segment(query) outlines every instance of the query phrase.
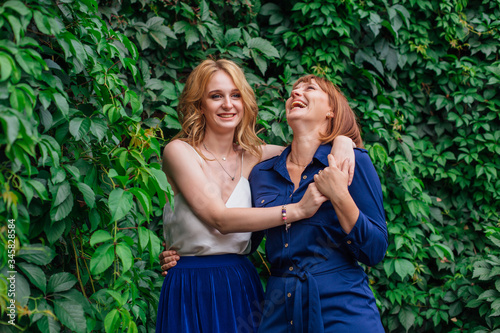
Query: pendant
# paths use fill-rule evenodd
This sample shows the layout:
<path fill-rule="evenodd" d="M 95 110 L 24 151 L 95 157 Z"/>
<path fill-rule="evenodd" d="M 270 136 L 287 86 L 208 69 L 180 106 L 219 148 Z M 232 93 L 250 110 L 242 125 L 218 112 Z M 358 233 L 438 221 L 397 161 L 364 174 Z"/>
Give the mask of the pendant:
<path fill-rule="evenodd" d="M 225 161 L 226 161 L 226 157 L 222 157 L 222 160 Z"/>
<path fill-rule="evenodd" d="M 235 177 L 232 177 L 231 180 L 234 181 Z"/>

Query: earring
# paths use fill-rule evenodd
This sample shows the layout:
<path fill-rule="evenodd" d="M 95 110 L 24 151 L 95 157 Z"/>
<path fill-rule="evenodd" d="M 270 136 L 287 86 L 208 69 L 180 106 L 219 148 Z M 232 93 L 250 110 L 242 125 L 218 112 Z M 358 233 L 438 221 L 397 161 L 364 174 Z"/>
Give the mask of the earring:
<path fill-rule="evenodd" d="M 326 115 L 326 117 L 331 117 L 332 116 L 331 112 L 328 112 Z"/>

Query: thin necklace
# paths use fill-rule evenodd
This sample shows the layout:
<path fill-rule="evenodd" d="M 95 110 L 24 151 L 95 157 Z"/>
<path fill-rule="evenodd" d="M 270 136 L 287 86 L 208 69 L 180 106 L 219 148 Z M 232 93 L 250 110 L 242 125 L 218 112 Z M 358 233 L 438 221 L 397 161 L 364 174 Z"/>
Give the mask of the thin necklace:
<path fill-rule="evenodd" d="M 224 171 L 231 179 L 233 182 L 234 180 L 236 175 L 237 169 L 237 167 L 235 171 L 234 176 L 231 176 L 219 161 L 215 155 L 209 150 L 208 149 L 204 143 L 202 143 L 206 151 L 213 155 L 213 156 L 218 163 Z M 226 159 L 224 156 L 223 158 L 224 162 Z"/>
<path fill-rule="evenodd" d="M 291 163 L 303 168 L 305 168 L 310 164 L 304 165 L 303 165 L 296 163 L 292 161 L 291 154 L 290 155 L 289 161 L 291 162 Z"/>

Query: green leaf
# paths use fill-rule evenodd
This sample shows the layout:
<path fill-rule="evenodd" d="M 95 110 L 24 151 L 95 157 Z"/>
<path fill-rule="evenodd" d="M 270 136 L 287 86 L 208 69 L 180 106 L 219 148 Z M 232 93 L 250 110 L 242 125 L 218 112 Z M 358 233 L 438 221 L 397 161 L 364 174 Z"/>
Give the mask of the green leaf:
<path fill-rule="evenodd" d="M 96 245 L 95 244 L 99 243 L 103 243 L 113 239 L 113 238 L 109 232 L 105 230 L 97 230 L 97 231 L 93 233 L 91 238 L 90 240 L 90 244 L 92 247 Z"/>
<path fill-rule="evenodd" d="M 0 113 L 0 121 L 3 125 L 4 133 L 6 133 L 7 140 L 9 144 L 15 143 L 14 142 L 19 134 L 20 125 L 19 121 L 17 117 L 8 115 L 3 113 Z"/>
<path fill-rule="evenodd" d="M 0 52 L 0 82 L 7 80 L 10 77 L 13 70 L 13 67 L 15 67 L 15 65 L 12 58 L 7 54 L 2 52 Z"/>
<path fill-rule="evenodd" d="M 120 316 L 117 309 L 112 309 L 106 316 L 104 320 L 105 333 L 109 333 L 115 332 L 117 331 L 120 324 Z"/>
<path fill-rule="evenodd" d="M 257 53 L 253 51 L 251 51 L 251 54 L 254 61 L 257 66 L 263 75 L 264 75 L 267 70 L 267 61 L 261 56 Z"/>
<path fill-rule="evenodd" d="M 71 48 L 72 48 L 72 55 L 75 56 L 82 65 L 86 65 L 85 64 L 88 58 L 87 53 L 81 42 L 73 36 L 68 33 L 67 34 L 67 38 L 69 39 Z"/>
<path fill-rule="evenodd" d="M 77 182 L 77 187 L 83 195 L 85 203 L 91 208 L 94 208 L 96 201 L 94 192 L 91 187 L 84 183 L 80 182 L 78 184 Z"/>
<path fill-rule="evenodd" d="M 62 273 L 57 273 L 51 276 L 48 283 L 47 289 L 47 293 L 52 293 L 65 291 L 71 289 L 77 282 L 77 280 L 75 276 L 67 272 L 60 272 Z"/>
<path fill-rule="evenodd" d="M 131 267 L 133 263 L 133 258 L 134 258 L 130 249 L 127 244 L 122 242 L 123 243 L 118 243 L 116 247 L 116 253 L 121 260 L 122 262 L 123 270 L 122 268 L 122 273 L 128 271 Z"/>
<path fill-rule="evenodd" d="M 47 16 L 43 15 L 40 11 L 35 10 L 34 13 L 33 17 L 36 25 L 39 31 L 47 35 L 51 35 L 52 33 L 50 29 L 50 24 L 48 20 Z"/>
<path fill-rule="evenodd" d="M 15 300 L 20 303 L 18 304 L 23 307 L 27 305 L 30 297 L 31 295 L 31 290 L 30 285 L 27 280 L 23 276 L 18 274 L 17 276 L 16 274 L 15 285 Z"/>
<path fill-rule="evenodd" d="M 90 131 L 93 135 L 97 137 L 98 141 L 102 141 L 105 136 L 107 131 L 108 131 L 108 127 L 103 119 L 98 118 L 96 119 L 92 119 L 91 122 L 90 127 Z"/>
<path fill-rule="evenodd" d="M 100 225 L 101 219 L 101 218 L 97 209 L 93 208 L 90 210 L 89 217 L 89 221 L 91 225 L 90 231 L 92 232 L 93 231 Z"/>
<path fill-rule="evenodd" d="M 69 164 L 65 164 L 64 167 L 77 181 L 79 180 L 81 176 L 80 171 L 78 168 L 74 166 Z"/>
<path fill-rule="evenodd" d="M 68 101 L 59 93 L 54 93 L 53 95 L 53 99 L 56 104 L 58 108 L 64 116 L 65 117 L 67 117 L 69 113 L 69 108 Z"/>
<path fill-rule="evenodd" d="M 226 45 L 229 45 L 236 42 L 240 40 L 241 36 L 241 29 L 239 28 L 233 28 L 228 30 L 227 30 L 225 34 L 225 41 Z"/>
<path fill-rule="evenodd" d="M 39 265 L 46 265 L 50 263 L 56 255 L 55 251 L 48 247 L 41 244 L 26 244 L 17 252 L 17 256 L 31 263 Z"/>
<path fill-rule="evenodd" d="M 14 34 L 15 40 L 17 42 L 19 42 L 21 35 L 22 30 L 21 23 L 15 16 L 8 14 L 6 16 L 9 23 Z"/>
<path fill-rule="evenodd" d="M 415 321 L 415 316 L 413 312 L 410 308 L 406 307 L 403 307 L 398 314 L 398 318 L 400 321 L 403 327 L 405 328 L 406 332 L 408 332 L 410 328 L 414 325 Z"/>
<path fill-rule="evenodd" d="M 167 46 L 167 38 L 166 34 L 163 33 L 158 31 L 149 31 L 150 38 L 151 36 L 154 41 L 155 41 L 161 46 L 165 49 Z"/>
<path fill-rule="evenodd" d="M 143 190 L 139 188 L 130 188 L 129 190 L 137 199 L 140 203 L 143 209 L 147 219 L 149 222 L 149 217 L 153 209 L 151 199 L 149 195 Z"/>
<path fill-rule="evenodd" d="M 209 8 L 206 1 L 204 0 L 202 0 L 200 5 L 201 19 L 202 21 L 206 21 L 209 18 L 210 14 Z"/>
<path fill-rule="evenodd" d="M 70 185 L 68 181 L 65 181 L 59 185 L 57 189 L 56 195 L 52 205 L 55 206 L 62 204 L 68 197 L 71 193 L 71 189 Z"/>
<path fill-rule="evenodd" d="M 72 300 L 61 298 L 57 299 L 57 298 L 53 300 L 55 313 L 57 317 L 61 322 L 65 326 L 71 330 L 80 333 L 85 333 L 87 330 L 87 325 L 82 305 Z"/>
<path fill-rule="evenodd" d="M 385 259 L 383 264 L 385 272 L 386 272 L 387 277 L 390 277 L 394 271 L 395 269 L 395 261 L 396 260 L 387 258 L 388 259 Z"/>
<path fill-rule="evenodd" d="M 37 325 L 41 332 L 48 333 L 59 333 L 61 328 L 59 323 L 55 318 L 54 311 L 50 305 L 48 305 L 46 301 L 43 301 L 38 304 L 38 310 L 41 311 L 47 311 L 51 314 L 45 314 L 42 318 L 37 321 Z"/>
<path fill-rule="evenodd" d="M 144 251 L 146 248 L 149 242 L 150 237 L 149 236 L 149 230 L 144 227 L 140 226 L 139 228 L 138 226 L 138 232 L 139 244 L 141 251 Z"/>
<path fill-rule="evenodd" d="M 438 248 L 439 249 L 443 252 L 444 256 L 445 256 L 452 261 L 454 261 L 454 255 L 451 249 L 447 246 L 443 244 L 435 244 L 433 245 L 434 249 Z"/>
<path fill-rule="evenodd" d="M 25 16 L 30 14 L 30 10 L 20 1 L 17 1 L 12 0 L 5 2 L 3 5 L 4 8 L 10 8 L 17 12 L 22 16 Z"/>
<path fill-rule="evenodd" d="M 185 30 L 186 42 L 186 48 L 188 48 L 194 43 L 198 42 L 200 37 L 199 38 L 199 34 L 197 30 L 194 26 L 188 25 L 186 31 Z"/>
<path fill-rule="evenodd" d="M 272 45 L 270 41 L 264 39 L 259 37 L 258 37 L 250 39 L 247 43 L 247 47 L 250 49 L 254 49 L 258 50 L 268 57 L 273 58 L 280 58 L 279 53 L 276 48 Z"/>
<path fill-rule="evenodd" d="M 394 268 L 396 273 L 400 276 L 403 281 L 406 276 L 411 276 L 415 273 L 415 268 L 414 266 L 409 260 L 405 259 L 395 259 Z"/>
<path fill-rule="evenodd" d="M 149 171 L 152 175 L 158 182 L 159 186 L 163 191 L 167 192 L 171 192 L 172 190 L 170 184 L 169 184 L 165 174 L 162 170 L 157 169 L 153 168 L 149 168 Z"/>
<path fill-rule="evenodd" d="M 51 167 L 50 169 L 52 176 L 51 180 L 54 185 L 61 184 L 57 187 L 55 187 L 58 191 L 60 193 L 64 193 L 62 194 L 56 194 L 55 202 L 54 200 L 54 205 L 59 205 L 66 197 L 71 191 L 70 188 L 68 181 L 64 181 L 66 180 L 66 173 L 64 169 L 64 168 L 55 167 Z"/>
<path fill-rule="evenodd" d="M 112 216 L 112 221 L 119 220 L 126 216 L 132 207 L 133 201 L 133 194 L 120 188 L 116 188 L 109 194 L 108 205 L 109 209 Z"/>
<path fill-rule="evenodd" d="M 38 288 L 45 294 L 46 290 L 46 285 L 47 283 L 45 274 L 42 269 L 38 266 L 34 265 L 24 262 L 19 262 L 21 263 L 17 263 L 17 267 L 25 274 L 33 285 L 34 285 Z"/>
<path fill-rule="evenodd" d="M 74 202 L 73 198 L 73 194 L 70 192 L 63 202 L 60 205 L 56 206 L 52 206 L 50 212 L 50 216 L 53 221 L 58 221 L 63 219 L 68 216 L 71 212 L 73 207 Z"/>
<path fill-rule="evenodd" d="M 87 118 L 75 118 L 70 121 L 69 128 L 70 133 L 74 136 L 77 141 L 81 140 L 88 132 L 91 126 L 91 121 Z"/>
<path fill-rule="evenodd" d="M 66 229 L 66 221 L 64 220 L 59 220 L 61 221 L 56 221 L 51 224 L 46 224 L 44 228 L 45 233 L 50 244 L 54 244 L 56 241 L 60 239 Z"/>
<path fill-rule="evenodd" d="M 91 259 L 90 264 L 90 269 L 92 274 L 97 275 L 102 273 L 111 266 L 114 260 L 114 248 L 113 244 L 106 243 L 102 245 L 97 248 Z"/>
<path fill-rule="evenodd" d="M 283 140 L 285 143 L 286 141 L 286 139 L 283 130 L 282 124 L 278 123 L 279 122 L 274 122 L 272 125 L 272 133 Z"/>

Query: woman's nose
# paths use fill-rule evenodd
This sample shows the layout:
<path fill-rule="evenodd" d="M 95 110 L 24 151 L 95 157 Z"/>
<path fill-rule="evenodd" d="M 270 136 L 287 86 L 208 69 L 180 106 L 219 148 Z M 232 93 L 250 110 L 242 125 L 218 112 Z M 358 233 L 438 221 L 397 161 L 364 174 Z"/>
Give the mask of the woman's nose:
<path fill-rule="evenodd" d="M 222 107 L 225 109 L 231 109 L 233 107 L 231 101 L 230 97 L 226 97 L 224 100 Z"/>

